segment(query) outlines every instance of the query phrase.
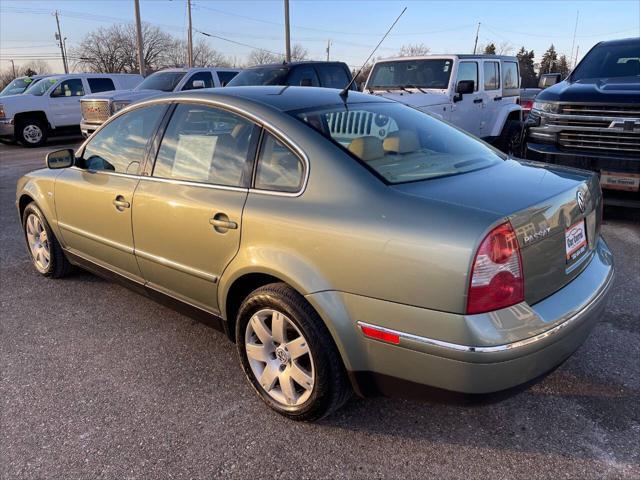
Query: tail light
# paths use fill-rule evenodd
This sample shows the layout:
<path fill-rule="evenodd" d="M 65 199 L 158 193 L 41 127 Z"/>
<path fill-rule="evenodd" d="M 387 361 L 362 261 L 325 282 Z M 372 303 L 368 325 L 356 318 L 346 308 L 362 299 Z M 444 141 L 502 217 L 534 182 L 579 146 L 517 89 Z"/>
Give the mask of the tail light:
<path fill-rule="evenodd" d="M 482 313 L 507 307 L 524 301 L 524 283 L 520 251 L 516 235 L 510 223 L 506 222 L 496 227 L 484 238 L 476 254 L 471 272 L 471 277 L 467 301 L 467 314 L 473 314 Z"/>
<path fill-rule="evenodd" d="M 531 110 L 531 109 L 533 105 L 533 100 L 524 100 L 526 101 L 521 101 L 521 106 L 523 110 Z"/>

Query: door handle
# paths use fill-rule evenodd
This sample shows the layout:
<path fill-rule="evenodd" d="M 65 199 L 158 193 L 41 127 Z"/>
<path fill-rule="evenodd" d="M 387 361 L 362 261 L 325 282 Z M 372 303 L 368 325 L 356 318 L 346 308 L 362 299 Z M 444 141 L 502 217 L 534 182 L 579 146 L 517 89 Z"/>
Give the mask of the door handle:
<path fill-rule="evenodd" d="M 483 99 L 481 98 L 477 98 L 473 100 L 473 103 L 482 103 L 483 101 Z"/>
<path fill-rule="evenodd" d="M 131 206 L 130 202 L 126 201 L 124 196 L 120 195 L 116 196 L 112 203 L 118 211 L 123 211 Z"/>
<path fill-rule="evenodd" d="M 237 229 L 238 225 L 236 222 L 230 221 L 227 215 L 223 213 L 216 213 L 213 217 L 209 219 L 209 223 L 213 226 L 215 231 L 219 233 L 224 233 L 230 229 Z"/>
<path fill-rule="evenodd" d="M 500 96 L 496 97 L 493 98 L 494 101 L 498 101 L 502 100 L 502 97 Z"/>

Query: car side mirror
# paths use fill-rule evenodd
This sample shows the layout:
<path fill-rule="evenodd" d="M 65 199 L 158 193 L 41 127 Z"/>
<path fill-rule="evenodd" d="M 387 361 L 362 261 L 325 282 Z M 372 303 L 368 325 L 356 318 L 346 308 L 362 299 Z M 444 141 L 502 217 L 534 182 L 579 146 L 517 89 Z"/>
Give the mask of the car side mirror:
<path fill-rule="evenodd" d="M 561 73 L 550 73 L 548 74 L 542 74 L 539 80 L 538 88 L 544 89 L 554 85 L 561 81 Z"/>
<path fill-rule="evenodd" d="M 456 94 L 454 97 L 455 102 L 462 100 L 463 95 L 473 93 L 475 88 L 475 82 L 472 80 L 462 80 L 457 83 L 456 88 Z"/>
<path fill-rule="evenodd" d="M 63 149 L 48 153 L 46 157 L 46 164 L 49 169 L 59 169 L 66 168 L 70 167 L 74 165 L 75 158 L 74 149 Z"/>
<path fill-rule="evenodd" d="M 205 82 L 202 80 L 194 80 L 192 83 L 192 88 L 195 89 L 200 89 L 205 88 Z"/>
<path fill-rule="evenodd" d="M 307 87 L 312 86 L 312 80 L 309 78 L 302 78 L 300 82 L 300 86 L 302 86 Z"/>

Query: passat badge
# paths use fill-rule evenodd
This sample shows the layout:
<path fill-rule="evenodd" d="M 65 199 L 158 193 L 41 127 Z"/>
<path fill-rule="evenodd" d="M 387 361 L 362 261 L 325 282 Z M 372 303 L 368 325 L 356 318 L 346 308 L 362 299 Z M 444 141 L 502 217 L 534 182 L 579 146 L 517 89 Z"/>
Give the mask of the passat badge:
<path fill-rule="evenodd" d="M 578 191 L 576 194 L 576 198 L 578 206 L 580 210 L 580 211 L 584 213 L 586 205 L 585 196 L 583 191 Z"/>

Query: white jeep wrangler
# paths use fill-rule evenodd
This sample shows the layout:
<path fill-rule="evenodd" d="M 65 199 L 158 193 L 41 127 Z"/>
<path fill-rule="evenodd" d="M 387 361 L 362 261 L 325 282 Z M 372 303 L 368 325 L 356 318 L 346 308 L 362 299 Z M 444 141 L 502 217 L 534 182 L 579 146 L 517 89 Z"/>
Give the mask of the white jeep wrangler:
<path fill-rule="evenodd" d="M 380 60 L 375 63 L 364 86 L 364 91 L 400 102 L 438 117 L 494 145 L 507 153 L 519 153 L 522 134 L 522 110 L 519 104 L 520 79 L 517 57 L 490 55 L 459 55 L 434 55 L 415 57 L 404 57 Z"/>

